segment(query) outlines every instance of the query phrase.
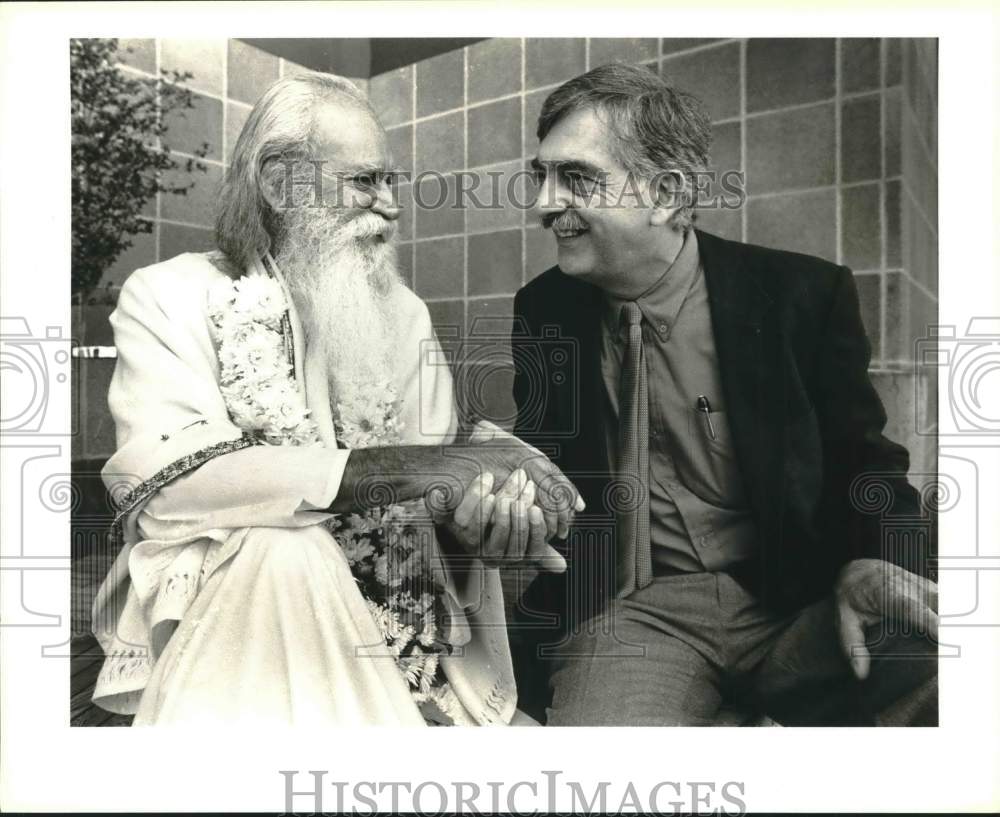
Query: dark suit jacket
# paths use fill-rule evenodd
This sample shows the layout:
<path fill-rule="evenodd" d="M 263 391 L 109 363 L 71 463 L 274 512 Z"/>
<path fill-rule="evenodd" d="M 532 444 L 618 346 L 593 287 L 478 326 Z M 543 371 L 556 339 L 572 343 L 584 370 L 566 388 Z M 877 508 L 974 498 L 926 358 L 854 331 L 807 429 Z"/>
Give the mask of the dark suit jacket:
<path fill-rule="evenodd" d="M 793 611 L 829 594 L 840 566 L 854 557 L 885 558 L 925 575 L 930 544 L 917 493 L 907 482 L 908 452 L 882 435 L 887 416 L 867 373 L 871 350 L 861 320 L 852 271 L 814 257 L 733 242 L 698 231 L 699 252 L 705 272 L 723 388 L 735 450 L 759 532 L 759 557 L 736 577 L 776 611 Z M 540 575 L 525 595 L 512 638 L 534 656 L 540 640 L 551 644 L 567 626 L 596 613 L 613 592 L 613 541 L 605 547 L 614 519 L 608 508 L 610 470 L 605 451 L 599 348 L 601 291 L 552 267 L 522 288 L 515 298 L 512 346 L 515 368 L 514 395 L 518 410 L 516 434 L 547 453 L 580 488 L 588 507 L 563 547 L 571 564 L 565 576 Z M 883 536 L 886 520 L 909 520 L 912 535 Z"/>

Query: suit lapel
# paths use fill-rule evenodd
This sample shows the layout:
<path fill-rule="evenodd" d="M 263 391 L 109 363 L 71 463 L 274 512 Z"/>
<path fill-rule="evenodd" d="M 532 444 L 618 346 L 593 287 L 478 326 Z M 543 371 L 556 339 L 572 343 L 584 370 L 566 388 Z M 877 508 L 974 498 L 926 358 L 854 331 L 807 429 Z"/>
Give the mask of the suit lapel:
<path fill-rule="evenodd" d="M 717 355 L 735 451 L 748 492 L 761 524 L 761 537 L 778 537 L 783 497 L 783 473 L 785 409 L 781 330 L 778 319 L 772 312 L 773 302 L 762 286 L 743 246 L 697 231 L 699 252 L 706 278 Z"/>

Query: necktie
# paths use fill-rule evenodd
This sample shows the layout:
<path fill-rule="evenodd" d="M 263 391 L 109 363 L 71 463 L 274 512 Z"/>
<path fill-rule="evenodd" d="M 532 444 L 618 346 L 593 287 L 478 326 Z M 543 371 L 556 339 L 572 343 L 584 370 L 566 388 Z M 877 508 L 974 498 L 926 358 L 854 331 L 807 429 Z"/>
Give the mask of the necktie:
<path fill-rule="evenodd" d="M 621 326 L 627 327 L 628 339 L 624 356 L 619 391 L 619 450 L 618 473 L 626 485 L 621 495 L 628 495 L 616 517 L 617 597 L 622 598 L 652 582 L 652 571 L 650 551 L 648 417 L 648 386 L 641 331 L 642 314 L 637 304 L 630 302 L 623 305 L 621 312 Z"/>

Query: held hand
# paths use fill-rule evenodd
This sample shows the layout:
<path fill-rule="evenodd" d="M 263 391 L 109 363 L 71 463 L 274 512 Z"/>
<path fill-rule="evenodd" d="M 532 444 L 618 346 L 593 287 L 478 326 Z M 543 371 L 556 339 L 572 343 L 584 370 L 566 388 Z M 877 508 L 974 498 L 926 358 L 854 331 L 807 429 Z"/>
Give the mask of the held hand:
<path fill-rule="evenodd" d="M 482 462 L 481 467 L 490 467 L 498 477 L 505 479 L 517 469 L 523 469 L 535 487 L 534 501 L 542 514 L 546 529 L 546 540 L 556 537 L 566 538 L 575 513 L 585 509 L 585 505 L 577 489 L 547 457 L 536 449 L 524 443 L 513 435 L 490 423 L 481 421 L 476 426 L 468 441 L 474 445 L 467 450 Z"/>
<path fill-rule="evenodd" d="M 523 470 L 517 470 L 511 474 L 496 495 L 490 492 L 494 483 L 493 474 L 487 473 L 473 479 L 467 487 L 459 504 L 451 514 L 443 510 L 445 504 L 441 495 L 428 497 L 428 504 L 435 522 L 446 527 L 465 552 L 481 559 L 489 566 L 522 562 L 537 563 L 541 569 L 559 572 L 565 569 L 565 561 L 561 555 L 545 544 L 545 527 L 541 511 L 533 505 L 535 489 Z"/>
<path fill-rule="evenodd" d="M 850 562 L 842 569 L 834 590 L 840 643 L 855 676 L 862 681 L 869 674 L 871 657 L 866 645 L 865 628 L 889 618 L 911 625 L 917 633 L 928 632 L 936 641 L 938 624 L 937 605 L 937 584 L 886 561 L 878 559 L 858 559 Z"/>

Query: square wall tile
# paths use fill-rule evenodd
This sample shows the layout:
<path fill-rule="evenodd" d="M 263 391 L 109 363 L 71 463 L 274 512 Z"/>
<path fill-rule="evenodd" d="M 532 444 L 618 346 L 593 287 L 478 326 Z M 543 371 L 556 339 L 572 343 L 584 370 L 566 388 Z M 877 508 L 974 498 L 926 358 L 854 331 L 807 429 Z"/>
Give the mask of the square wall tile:
<path fill-rule="evenodd" d="M 131 236 L 132 246 L 123 252 L 104 273 L 99 284 L 101 288 L 109 285 L 120 286 L 134 270 L 156 263 L 156 234 L 157 224 L 152 224 L 153 230 L 149 233 L 142 233 Z"/>
<path fill-rule="evenodd" d="M 834 95 L 835 61 L 834 40 L 825 38 L 783 38 L 779 39 L 750 39 L 747 46 L 747 111 L 761 111 L 830 98 Z"/>
<path fill-rule="evenodd" d="M 742 214 L 741 209 L 730 209 L 719 207 L 696 209 L 694 215 L 694 225 L 700 230 L 731 240 L 742 241 Z"/>
<path fill-rule="evenodd" d="M 558 264 L 558 249 L 553 235 L 550 230 L 534 227 L 525 230 L 525 284 L 529 281 Z"/>
<path fill-rule="evenodd" d="M 216 249 L 213 230 L 163 222 L 159 224 L 159 261 L 168 260 L 178 255 L 189 252 L 204 252 Z"/>
<path fill-rule="evenodd" d="M 842 93 L 852 93 L 877 88 L 881 85 L 881 40 L 877 38 L 847 38 L 840 40 L 841 76 Z"/>
<path fill-rule="evenodd" d="M 522 230 L 514 229 L 499 232 L 470 235 L 468 241 L 468 295 L 513 294 L 520 288 L 522 280 Z"/>
<path fill-rule="evenodd" d="M 901 111 L 902 97 L 900 88 L 887 89 L 884 94 L 885 116 L 884 171 L 886 177 L 898 176 L 901 172 Z"/>
<path fill-rule="evenodd" d="M 420 117 L 461 107 L 464 100 L 464 58 L 461 49 L 437 55 L 416 64 L 416 102 L 417 116 Z"/>
<path fill-rule="evenodd" d="M 426 303 L 436 332 L 442 343 L 451 339 L 459 339 L 464 337 L 465 327 L 465 301 L 461 299 L 430 301 Z"/>
<path fill-rule="evenodd" d="M 165 183 L 182 186 L 193 184 L 184 194 L 161 194 L 160 215 L 162 219 L 184 222 L 210 228 L 214 225 L 215 206 L 218 200 L 219 189 L 222 178 L 222 169 L 219 165 L 205 164 L 206 172 L 195 170 L 189 173 L 182 168 L 163 175 Z"/>
<path fill-rule="evenodd" d="M 418 238 L 465 233 L 465 202 L 459 199 L 457 179 L 455 174 L 424 174 L 413 186 L 413 204 L 416 235 Z"/>
<path fill-rule="evenodd" d="M 413 163 L 413 125 L 407 125 L 396 127 L 387 130 L 387 137 L 395 169 L 402 171 L 411 179 L 414 170 Z"/>
<path fill-rule="evenodd" d="M 865 184 L 864 185 L 845 187 L 841 189 L 842 239 L 842 262 L 856 271 L 875 269 L 881 267 L 881 249 L 880 184 Z"/>
<path fill-rule="evenodd" d="M 468 109 L 468 167 L 478 167 L 520 157 L 522 153 L 521 122 L 521 101 L 520 96 Z"/>
<path fill-rule="evenodd" d="M 253 105 L 263 92 L 279 78 L 279 58 L 251 46 L 239 40 L 231 39 L 228 43 L 227 96 Z"/>
<path fill-rule="evenodd" d="M 481 102 L 521 91 L 521 64 L 522 54 L 520 38 L 493 38 L 467 46 L 468 64 L 468 103 Z"/>
<path fill-rule="evenodd" d="M 522 162 L 518 161 L 477 170 L 474 189 L 475 197 L 474 201 L 471 192 L 467 199 L 466 220 L 468 232 L 489 232 L 521 226 L 525 212 L 530 217 L 534 199 L 528 192 L 527 177 Z"/>
<path fill-rule="evenodd" d="M 236 143 L 249 116 L 251 109 L 242 103 L 227 101 L 225 105 L 226 114 L 225 131 L 225 162 L 230 164 Z"/>
<path fill-rule="evenodd" d="M 854 280 L 858 295 L 860 310 L 865 331 L 872 348 L 872 358 L 876 360 L 881 359 L 881 284 L 882 274 L 877 274 L 854 275 Z"/>
<path fill-rule="evenodd" d="M 742 144 L 742 126 L 739 121 L 735 121 L 713 126 L 710 168 L 718 174 L 728 171 L 743 169 Z"/>
<path fill-rule="evenodd" d="M 841 122 L 841 181 L 850 182 L 881 178 L 882 153 L 881 134 L 881 103 L 880 94 L 846 100 L 842 103 Z"/>
<path fill-rule="evenodd" d="M 833 103 L 750 117 L 747 121 L 746 155 L 747 184 L 750 194 L 825 185 L 834 183 L 835 121 Z"/>
<path fill-rule="evenodd" d="M 223 125 L 222 100 L 194 93 L 193 108 L 175 110 L 166 117 L 167 131 L 161 142 L 171 150 L 191 154 L 205 143 L 209 145 L 207 158 L 222 161 L 222 141 Z"/>
<path fill-rule="evenodd" d="M 681 54 L 663 59 L 661 71 L 664 80 L 670 85 L 699 97 L 704 104 L 712 120 L 717 120 L 738 116 L 740 112 L 740 44 L 733 42 L 687 54 Z"/>
<path fill-rule="evenodd" d="M 525 70 L 526 88 L 529 89 L 561 83 L 586 71 L 586 40 L 582 38 L 528 38 L 525 43 Z"/>
<path fill-rule="evenodd" d="M 120 38 L 118 42 L 118 61 L 125 65 L 152 74 L 156 75 L 156 51 L 155 40 L 151 38 Z"/>
<path fill-rule="evenodd" d="M 467 337 L 478 342 L 481 350 L 476 356 L 479 360 L 486 358 L 497 361 L 502 361 L 511 357 L 509 340 L 512 326 L 513 304 L 513 296 L 497 296 L 484 298 L 470 298 L 467 302 Z"/>
<path fill-rule="evenodd" d="M 589 42 L 589 67 L 593 68 L 607 63 L 618 61 L 629 63 L 639 63 L 658 58 L 658 41 L 654 38 L 591 38 Z"/>
<path fill-rule="evenodd" d="M 443 173 L 465 167 L 465 158 L 464 113 L 460 111 L 416 123 L 415 170 L 418 174 L 428 171 Z"/>
<path fill-rule="evenodd" d="M 512 430 L 517 420 L 517 409 L 512 395 L 513 375 L 513 366 L 509 362 L 491 361 L 487 363 L 461 367 L 456 377 L 456 396 L 464 426 L 470 426 L 479 421 L 488 421 L 508 431 Z"/>
<path fill-rule="evenodd" d="M 464 237 L 454 237 L 424 241 L 417 241 L 416 246 L 414 277 L 414 288 L 416 293 L 423 298 L 452 298 L 464 296 Z"/>
<path fill-rule="evenodd" d="M 892 180 L 885 183 L 885 208 L 884 215 L 886 226 L 886 263 L 888 267 L 899 267 L 902 263 L 901 240 L 901 183 L 897 180 Z"/>
<path fill-rule="evenodd" d="M 836 192 L 832 189 L 825 190 L 782 194 L 755 199 L 751 197 L 748 202 L 747 241 L 778 249 L 801 252 L 836 262 Z"/>
<path fill-rule="evenodd" d="M 413 66 L 410 65 L 372 77 L 369 82 L 369 98 L 384 127 L 387 127 L 412 120 L 413 102 Z"/>
<path fill-rule="evenodd" d="M 227 40 L 221 39 L 161 39 L 159 40 L 160 48 L 160 68 L 170 71 L 189 72 L 194 76 L 185 83 L 191 88 L 221 97 L 224 93 L 223 82 Z"/>

